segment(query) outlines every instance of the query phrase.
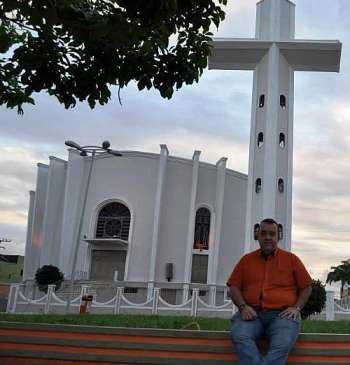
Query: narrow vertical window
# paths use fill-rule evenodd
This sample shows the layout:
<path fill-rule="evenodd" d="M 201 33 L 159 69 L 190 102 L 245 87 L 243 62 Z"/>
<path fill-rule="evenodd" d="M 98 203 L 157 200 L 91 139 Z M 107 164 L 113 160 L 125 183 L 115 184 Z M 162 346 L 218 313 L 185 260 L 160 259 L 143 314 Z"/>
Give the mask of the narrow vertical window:
<path fill-rule="evenodd" d="M 265 96 L 263 93 L 261 96 L 260 94 L 259 101 L 259 107 L 262 108 L 264 107 L 265 101 Z"/>
<path fill-rule="evenodd" d="M 259 179 L 256 179 L 255 188 L 256 193 L 260 193 L 261 191 L 262 182 L 261 178 L 257 178 Z"/>
<path fill-rule="evenodd" d="M 285 192 L 284 191 L 284 181 L 281 177 L 279 180 L 278 178 L 278 191 L 281 193 Z"/>
<path fill-rule="evenodd" d="M 278 224 L 278 239 L 279 241 L 283 239 L 283 226 L 282 224 Z"/>
<path fill-rule="evenodd" d="M 282 109 L 286 109 L 286 99 L 285 95 L 280 95 L 280 105 Z"/>
<path fill-rule="evenodd" d="M 196 214 L 195 227 L 194 240 L 193 249 L 206 250 L 210 249 L 209 248 L 209 244 L 210 222 L 211 215 L 210 211 L 206 208 L 201 208 L 197 210 Z"/>
<path fill-rule="evenodd" d="M 284 133 L 280 133 L 279 136 L 279 145 L 281 149 L 282 147 L 282 150 L 285 146 L 285 137 Z"/>
<path fill-rule="evenodd" d="M 258 135 L 257 140 L 257 144 L 258 148 L 261 148 L 263 146 L 264 140 L 264 136 L 262 132 L 261 131 Z"/>
<path fill-rule="evenodd" d="M 258 240 L 258 236 L 260 228 L 260 226 L 258 223 L 254 225 L 254 240 Z"/>

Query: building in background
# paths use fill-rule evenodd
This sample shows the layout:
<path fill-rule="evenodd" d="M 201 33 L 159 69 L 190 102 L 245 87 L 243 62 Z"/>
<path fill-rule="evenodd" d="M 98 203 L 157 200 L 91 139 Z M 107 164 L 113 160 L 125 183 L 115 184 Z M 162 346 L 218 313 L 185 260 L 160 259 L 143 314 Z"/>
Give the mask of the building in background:
<path fill-rule="evenodd" d="M 13 283 L 22 281 L 23 273 L 24 256 L 16 255 L 12 255 L 0 254 L 0 283 Z"/>
<path fill-rule="evenodd" d="M 244 252 L 244 242 L 247 176 L 226 168 L 226 158 L 221 158 L 216 165 L 200 162 L 200 151 L 195 151 L 192 160 L 169 156 L 167 145 L 161 145 L 160 154 L 137 152 L 122 152 L 122 158 L 106 154 L 95 157 L 79 243 L 78 258 L 74 278 L 102 282 L 115 280 L 153 287 L 162 283 L 182 290 L 192 283 L 225 286 L 226 280 L 233 266 Z M 30 193 L 30 203 L 24 271 L 24 280 L 32 280 L 38 267 L 49 264 L 58 266 L 68 279 L 71 272 L 79 222 L 82 212 L 82 204 L 91 158 L 81 156 L 76 150 L 70 150 L 67 162 L 51 156 L 49 165 L 38 164 L 36 191 Z M 168 295 L 180 296 L 175 290 Z"/>

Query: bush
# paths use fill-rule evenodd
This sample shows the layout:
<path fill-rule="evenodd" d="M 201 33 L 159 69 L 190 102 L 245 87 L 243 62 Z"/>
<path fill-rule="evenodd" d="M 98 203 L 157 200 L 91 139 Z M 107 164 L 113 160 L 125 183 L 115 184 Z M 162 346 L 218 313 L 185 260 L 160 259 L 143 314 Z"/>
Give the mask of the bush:
<path fill-rule="evenodd" d="M 55 284 L 55 291 L 59 289 L 64 279 L 64 276 L 62 272 L 56 266 L 50 265 L 44 265 L 36 271 L 35 277 L 35 281 L 38 286 L 39 290 L 44 292 L 47 293 L 48 287 L 48 285 L 52 285 Z"/>
<path fill-rule="evenodd" d="M 322 312 L 323 308 L 325 307 L 326 299 L 326 292 L 325 287 L 320 280 L 313 280 L 312 283 L 312 292 L 308 301 L 304 307 L 301 312 L 301 316 L 303 320 L 314 314 L 318 314 Z"/>

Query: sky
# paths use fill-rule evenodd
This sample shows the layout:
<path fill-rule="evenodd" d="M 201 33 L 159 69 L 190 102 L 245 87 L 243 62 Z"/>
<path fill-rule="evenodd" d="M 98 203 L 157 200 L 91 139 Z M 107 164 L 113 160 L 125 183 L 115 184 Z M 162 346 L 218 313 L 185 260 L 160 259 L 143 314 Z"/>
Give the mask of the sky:
<path fill-rule="evenodd" d="M 228 157 L 228 167 L 247 174 L 250 125 L 252 83 L 253 75 L 251 71 L 231 71 L 205 70 L 198 84 L 182 87 L 170 101 L 162 99 L 157 91 L 138 91 L 133 83 L 122 91 L 122 106 L 118 103 L 117 93 L 113 91 L 113 100 L 106 106 L 97 106 L 93 111 L 85 104 L 79 104 L 76 108 L 67 110 L 54 99 L 44 93 L 36 94 L 36 106 L 24 106 L 24 116 L 18 116 L 16 111 L 0 107 L 0 236 L 13 239 L 0 253 L 9 254 L 24 254 L 28 205 L 29 201 L 29 190 L 35 190 L 36 166 L 38 162 L 48 163 L 50 154 L 67 160 L 67 150 L 63 141 L 70 139 L 82 144 L 99 144 L 107 138 L 114 149 L 159 153 L 159 144 L 167 144 L 171 155 L 191 158 L 194 150 L 202 150 L 201 160 L 215 164 L 223 156 Z M 331 266 L 338 265 L 340 261 L 350 258 L 350 185 L 348 177 L 350 170 L 350 0 L 296 0 L 296 39 L 339 39 L 343 44 L 343 48 L 340 73 L 299 72 L 295 74 L 293 207 L 292 250 L 302 259 L 312 276 L 324 281 Z M 256 0 L 229 0 L 226 9 L 226 18 L 217 31 L 213 29 L 215 37 L 254 38 L 255 20 Z"/>

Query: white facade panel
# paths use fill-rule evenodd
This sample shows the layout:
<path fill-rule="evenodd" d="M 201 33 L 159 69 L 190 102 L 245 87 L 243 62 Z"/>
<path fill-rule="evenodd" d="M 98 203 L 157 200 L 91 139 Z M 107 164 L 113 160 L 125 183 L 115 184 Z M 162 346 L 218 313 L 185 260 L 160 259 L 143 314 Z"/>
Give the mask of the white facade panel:
<path fill-rule="evenodd" d="M 169 159 L 167 168 L 162 209 L 162 213 L 160 221 L 160 226 L 159 245 L 157 253 L 156 280 L 162 282 L 166 281 L 165 272 L 166 263 L 174 263 L 173 270 L 174 275 L 173 282 L 185 282 L 185 269 L 187 246 L 187 234 L 189 218 L 189 207 L 191 195 L 192 181 L 192 164 L 189 160 L 185 162 Z"/>
<path fill-rule="evenodd" d="M 127 206 L 131 213 L 131 220 L 129 236 L 126 272 L 126 279 L 132 281 L 147 281 L 149 270 L 149 261 L 151 249 L 156 190 L 158 174 L 159 156 L 149 156 L 140 154 L 135 156 L 126 153 L 121 157 L 108 156 L 96 158 L 92 173 L 89 192 L 81 236 L 90 239 L 95 238 L 97 217 L 100 210 L 107 202 L 117 201 Z M 82 240 L 78 257 L 77 270 L 90 272 L 89 262 L 90 256 L 89 251 L 93 247 Z"/>

